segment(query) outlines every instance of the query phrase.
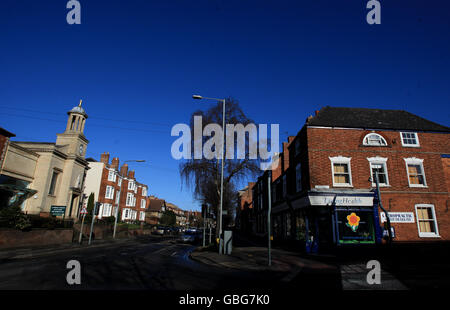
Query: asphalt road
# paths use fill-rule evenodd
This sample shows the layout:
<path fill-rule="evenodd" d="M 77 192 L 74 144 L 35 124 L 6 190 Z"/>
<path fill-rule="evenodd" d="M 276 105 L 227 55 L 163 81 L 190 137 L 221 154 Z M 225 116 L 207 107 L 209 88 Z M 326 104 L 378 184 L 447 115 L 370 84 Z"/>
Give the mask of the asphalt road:
<path fill-rule="evenodd" d="M 99 247 L 95 246 L 69 249 L 61 252 L 49 253 L 42 256 L 32 254 L 0 262 L 0 289 L 29 290 L 64 290 L 103 289 L 188 290 L 217 290 L 235 288 L 241 288 L 263 289 L 272 288 L 283 275 L 267 272 L 246 272 L 224 269 L 206 265 L 190 260 L 189 254 L 195 246 L 178 243 L 172 240 L 164 240 L 152 238 L 145 238 Z M 81 284 L 68 285 L 66 278 L 69 271 L 66 267 L 69 260 L 76 260 L 80 262 L 81 270 Z"/>

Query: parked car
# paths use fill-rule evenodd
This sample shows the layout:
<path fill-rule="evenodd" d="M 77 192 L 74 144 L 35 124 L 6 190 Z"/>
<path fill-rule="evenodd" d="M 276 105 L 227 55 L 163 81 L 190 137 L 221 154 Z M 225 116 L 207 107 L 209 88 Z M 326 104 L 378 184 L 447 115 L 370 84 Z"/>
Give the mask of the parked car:
<path fill-rule="evenodd" d="M 166 228 L 161 226 L 158 226 L 152 233 L 155 235 L 162 235 L 166 234 Z"/>
<path fill-rule="evenodd" d="M 202 242 L 201 241 L 203 236 L 201 231 L 193 230 L 186 230 L 182 236 L 181 239 L 182 242 L 186 243 L 190 243 L 194 244 Z"/>

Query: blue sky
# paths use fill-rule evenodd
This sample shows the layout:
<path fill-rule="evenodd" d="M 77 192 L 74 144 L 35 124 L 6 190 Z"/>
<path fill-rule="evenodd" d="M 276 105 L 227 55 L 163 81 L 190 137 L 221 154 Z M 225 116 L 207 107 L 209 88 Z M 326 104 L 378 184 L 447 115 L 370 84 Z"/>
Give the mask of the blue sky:
<path fill-rule="evenodd" d="M 381 0 L 381 25 L 367 25 L 366 20 L 366 0 L 310 0 L 306 1 L 198 0 L 193 1 L 171 0 L 129 0 L 125 1 L 81 0 L 81 25 L 67 25 L 66 20 L 66 1 L 1 0 L 0 8 L 0 126 L 16 134 L 16 141 L 55 141 L 56 135 L 65 129 L 66 113 L 81 100 L 89 116 L 84 134 L 90 141 L 86 156 L 99 159 L 100 153 L 107 151 L 121 159 L 146 159 L 146 164 L 131 163 L 139 181 L 148 184 L 150 193 L 166 199 L 185 209 L 199 209 L 189 190 L 181 186 L 177 161 L 171 158 L 170 147 L 175 138 L 170 136 L 170 128 L 177 123 L 188 123 L 190 114 L 198 108 L 212 106 L 212 102 L 191 100 L 192 93 L 215 97 L 235 97 L 248 115 L 258 123 L 279 123 L 281 140 L 298 132 L 308 115 L 326 105 L 336 106 L 403 109 L 444 125 L 450 126 L 450 2 L 443 0 Z"/>

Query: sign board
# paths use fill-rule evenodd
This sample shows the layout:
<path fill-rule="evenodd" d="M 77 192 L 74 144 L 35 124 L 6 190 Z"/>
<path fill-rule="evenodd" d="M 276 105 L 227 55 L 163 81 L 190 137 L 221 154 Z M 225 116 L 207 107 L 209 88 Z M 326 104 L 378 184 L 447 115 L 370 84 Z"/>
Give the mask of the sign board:
<path fill-rule="evenodd" d="M 373 206 L 373 196 L 347 196 L 325 195 L 309 195 L 310 204 L 312 205 L 327 206 L 325 205 L 346 206 Z"/>
<path fill-rule="evenodd" d="M 388 212 L 388 215 L 391 223 L 414 223 L 415 221 L 413 212 Z M 380 217 L 382 222 L 386 222 L 386 217 L 384 212 L 380 212 Z"/>
<path fill-rule="evenodd" d="M 51 206 L 50 213 L 51 215 L 56 216 L 61 216 L 65 215 L 66 207 L 67 206 Z"/>
<path fill-rule="evenodd" d="M 81 210 L 80 214 L 87 214 L 88 212 L 86 208 L 85 207 Z"/>

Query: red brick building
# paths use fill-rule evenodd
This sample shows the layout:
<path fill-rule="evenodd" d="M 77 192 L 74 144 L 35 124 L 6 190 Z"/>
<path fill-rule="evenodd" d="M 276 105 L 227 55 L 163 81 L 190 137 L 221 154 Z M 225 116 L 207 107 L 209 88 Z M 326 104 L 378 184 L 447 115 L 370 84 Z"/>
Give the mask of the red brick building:
<path fill-rule="evenodd" d="M 429 121 L 405 111 L 370 109 L 325 107 L 308 118 L 305 124 L 294 139 L 290 139 L 282 157 L 289 158 L 288 168 L 272 172 L 272 210 L 274 238 L 278 240 L 290 240 L 304 245 L 309 252 L 337 246 L 381 243 L 384 234 L 385 216 L 378 203 L 376 192 L 375 175 L 378 173 L 382 205 L 389 214 L 394 234 L 393 242 L 429 242 L 450 240 L 449 183 L 450 128 Z M 254 208 L 258 207 L 258 191 L 252 195 Z M 268 196 L 262 185 L 261 199 Z M 267 213 L 262 202 L 262 214 Z"/>
<path fill-rule="evenodd" d="M 145 221 L 145 214 L 147 207 L 148 186 L 137 181 L 135 177 L 135 170 L 128 170 L 128 166 L 125 162 L 119 169 L 119 158 L 113 158 L 109 164 L 109 153 L 103 153 L 99 162 L 92 159 L 88 159 L 90 169 L 88 171 L 85 182 L 86 186 L 84 192 L 87 197 L 93 192 L 95 196 L 95 201 L 100 202 L 99 218 L 110 217 L 115 215 L 117 205 L 119 204 L 120 220 L 125 221 Z"/>

